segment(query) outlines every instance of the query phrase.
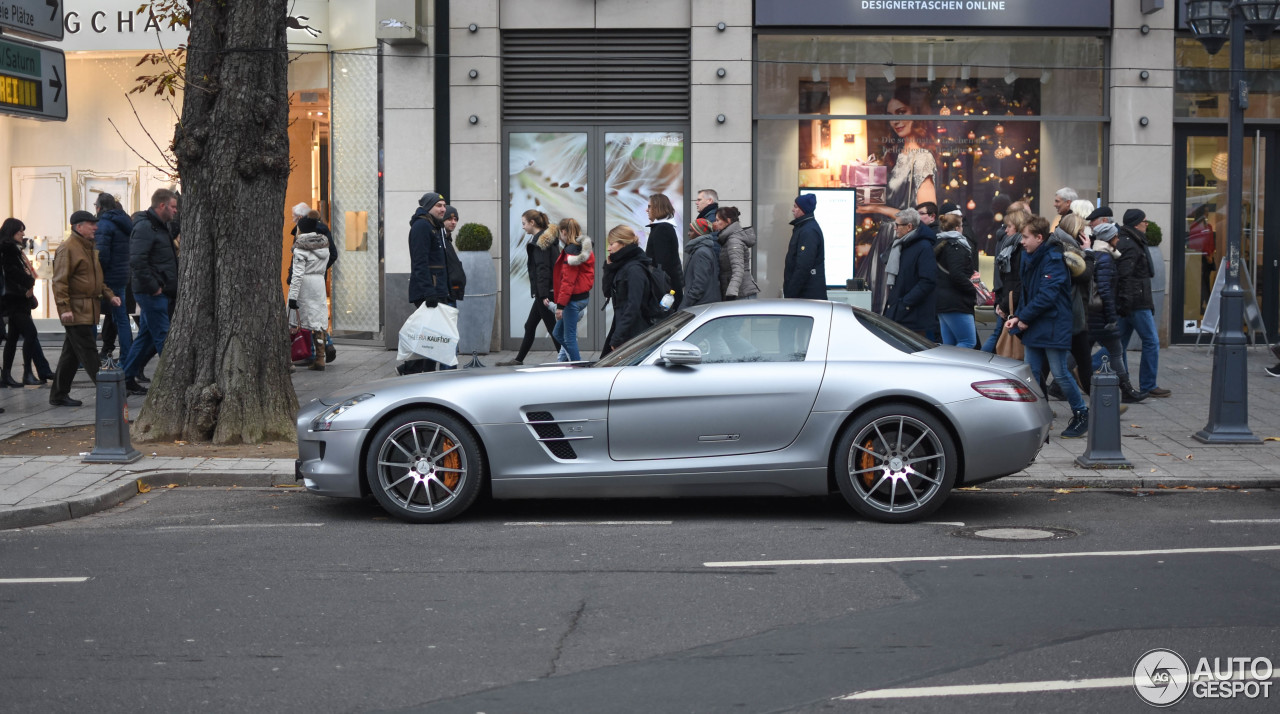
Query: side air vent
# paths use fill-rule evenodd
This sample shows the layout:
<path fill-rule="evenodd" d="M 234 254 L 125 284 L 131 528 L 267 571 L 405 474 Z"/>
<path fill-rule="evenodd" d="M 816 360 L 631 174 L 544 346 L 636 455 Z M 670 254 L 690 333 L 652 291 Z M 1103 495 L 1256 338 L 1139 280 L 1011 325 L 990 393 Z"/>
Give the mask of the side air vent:
<path fill-rule="evenodd" d="M 562 460 L 576 460 L 577 455 L 570 442 L 574 440 L 580 440 L 592 437 L 566 437 L 559 423 L 549 411 L 527 412 L 526 419 L 528 424 L 536 436 L 538 441 L 555 457 Z M 578 422 L 584 420 L 568 420 Z"/>

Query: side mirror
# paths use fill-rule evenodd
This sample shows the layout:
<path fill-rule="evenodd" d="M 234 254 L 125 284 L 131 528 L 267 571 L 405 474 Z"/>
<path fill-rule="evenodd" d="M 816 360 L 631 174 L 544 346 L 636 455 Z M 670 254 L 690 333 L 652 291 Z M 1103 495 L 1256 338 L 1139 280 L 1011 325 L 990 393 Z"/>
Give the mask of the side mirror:
<path fill-rule="evenodd" d="M 702 363 L 702 355 L 700 349 L 691 343 L 677 340 L 666 343 L 661 347 L 659 356 L 660 362 L 670 365 L 697 365 Z"/>

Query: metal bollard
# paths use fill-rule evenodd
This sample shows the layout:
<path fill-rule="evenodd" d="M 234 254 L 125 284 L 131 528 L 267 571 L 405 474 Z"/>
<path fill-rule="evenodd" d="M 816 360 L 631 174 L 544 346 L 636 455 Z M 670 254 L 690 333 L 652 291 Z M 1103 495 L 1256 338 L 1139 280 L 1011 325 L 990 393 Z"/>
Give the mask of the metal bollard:
<path fill-rule="evenodd" d="M 1120 421 L 1120 406 L 1121 400 L 1118 375 L 1110 368 L 1109 358 L 1104 356 L 1099 370 L 1093 375 L 1086 451 L 1074 460 L 1077 465 L 1093 469 L 1121 469 L 1132 468 L 1132 464 L 1124 457 L 1121 446 Z"/>
<path fill-rule="evenodd" d="M 484 368 L 486 365 L 480 360 L 478 356 L 478 352 L 473 352 L 471 361 L 464 366 L 467 368 Z"/>
<path fill-rule="evenodd" d="M 142 458 L 142 454 L 131 446 L 127 408 L 124 371 L 113 361 L 109 361 L 107 367 L 99 372 L 96 379 L 97 390 L 95 432 L 95 445 L 92 451 L 82 459 L 84 463 L 132 463 Z"/>

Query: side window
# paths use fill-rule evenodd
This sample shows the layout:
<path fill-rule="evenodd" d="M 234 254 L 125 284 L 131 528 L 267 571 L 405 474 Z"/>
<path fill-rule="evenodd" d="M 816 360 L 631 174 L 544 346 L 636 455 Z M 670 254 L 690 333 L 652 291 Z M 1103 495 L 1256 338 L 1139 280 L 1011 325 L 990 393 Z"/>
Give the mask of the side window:
<path fill-rule="evenodd" d="M 813 326 L 812 318 L 798 316 L 752 315 L 717 318 L 700 327 L 684 339 L 701 349 L 704 363 L 765 362 L 784 362 L 803 361 L 806 357 Z"/>

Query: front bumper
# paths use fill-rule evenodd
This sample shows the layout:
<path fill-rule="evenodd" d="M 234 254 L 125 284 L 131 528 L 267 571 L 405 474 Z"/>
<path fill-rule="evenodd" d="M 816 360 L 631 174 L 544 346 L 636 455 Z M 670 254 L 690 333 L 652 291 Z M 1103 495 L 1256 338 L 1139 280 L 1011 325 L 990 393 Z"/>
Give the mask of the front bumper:
<path fill-rule="evenodd" d="M 298 437 L 299 456 L 295 466 L 295 478 L 302 480 L 307 490 L 324 496 L 358 498 L 364 495 L 361 482 L 360 449 L 368 434 L 368 430 L 315 431 L 299 430 Z"/>

